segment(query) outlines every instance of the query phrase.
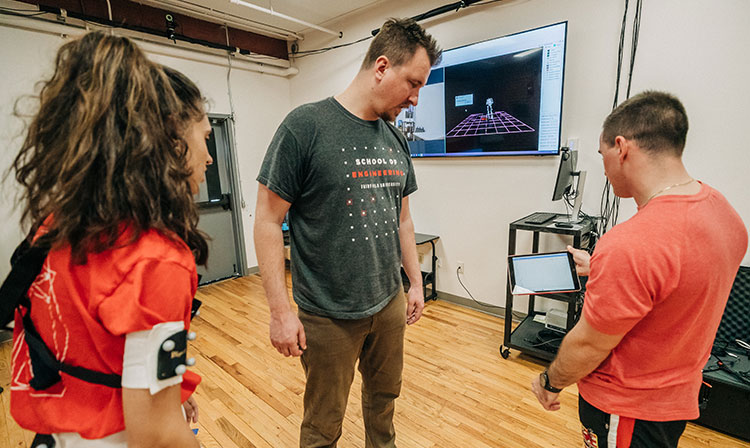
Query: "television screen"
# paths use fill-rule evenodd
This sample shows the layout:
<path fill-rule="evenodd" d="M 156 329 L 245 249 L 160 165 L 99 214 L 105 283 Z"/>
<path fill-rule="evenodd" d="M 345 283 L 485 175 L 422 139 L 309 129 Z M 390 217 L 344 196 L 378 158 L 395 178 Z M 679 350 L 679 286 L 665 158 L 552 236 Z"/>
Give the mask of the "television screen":
<path fill-rule="evenodd" d="M 498 156 L 517 155 L 557 155 L 559 150 L 567 21 L 445 51 L 440 63 L 433 68 L 426 84 L 421 90 L 418 105 L 403 109 L 396 119 L 396 124 L 407 138 L 412 157 Z"/>

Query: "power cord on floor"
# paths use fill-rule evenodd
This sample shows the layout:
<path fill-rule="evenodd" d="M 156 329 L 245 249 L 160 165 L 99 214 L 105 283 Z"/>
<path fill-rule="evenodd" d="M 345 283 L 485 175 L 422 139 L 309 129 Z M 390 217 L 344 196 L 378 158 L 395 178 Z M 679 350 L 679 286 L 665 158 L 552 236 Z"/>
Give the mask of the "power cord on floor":
<path fill-rule="evenodd" d="M 459 282 L 463 288 L 467 293 L 471 299 L 473 301 L 477 304 L 481 306 L 486 307 L 505 310 L 505 307 L 490 304 L 485 302 L 481 302 L 475 299 L 474 297 L 464 284 L 460 276 L 460 268 L 456 268 L 456 275 Z M 513 318 L 519 321 L 524 319 L 527 315 L 513 311 L 512 314 Z"/>

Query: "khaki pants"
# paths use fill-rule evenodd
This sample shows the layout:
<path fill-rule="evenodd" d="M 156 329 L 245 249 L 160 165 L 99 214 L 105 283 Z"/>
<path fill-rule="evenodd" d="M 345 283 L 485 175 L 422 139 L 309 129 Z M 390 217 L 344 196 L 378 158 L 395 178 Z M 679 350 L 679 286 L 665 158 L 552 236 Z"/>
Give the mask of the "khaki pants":
<path fill-rule="evenodd" d="M 299 317 L 304 327 L 307 339 L 307 348 L 301 358 L 306 377 L 303 421 L 301 427 L 300 448 L 335 447 L 342 433 L 342 425 L 357 358 L 362 379 L 362 408 L 367 448 L 386 448 L 395 447 L 395 433 L 393 422 L 395 400 L 400 393 L 403 364 L 403 345 L 406 322 L 406 301 L 404 293 L 400 291 L 385 308 L 374 315 L 363 319 L 350 320 L 334 319 L 311 314 L 299 309 Z"/>

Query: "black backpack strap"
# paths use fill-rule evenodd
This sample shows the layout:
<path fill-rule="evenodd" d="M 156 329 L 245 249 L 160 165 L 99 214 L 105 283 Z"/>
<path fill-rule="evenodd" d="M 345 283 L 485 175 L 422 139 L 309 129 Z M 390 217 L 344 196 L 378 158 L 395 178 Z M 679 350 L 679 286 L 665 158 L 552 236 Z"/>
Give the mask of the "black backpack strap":
<path fill-rule="evenodd" d="M 34 374 L 29 384 L 36 390 L 45 390 L 60 381 L 59 371 L 74 377 L 90 383 L 102 385 L 113 388 L 121 388 L 121 376 L 116 374 L 108 374 L 81 367 L 68 364 L 57 360 L 52 352 L 42 339 L 32 322 L 27 311 L 23 318 L 23 323 L 25 335 L 25 340 L 29 348 L 29 353 Z"/>
<path fill-rule="evenodd" d="M 49 244 L 37 244 L 31 245 L 25 239 L 16 249 L 12 257 L 12 269 L 0 288 L 0 327 L 4 328 L 12 321 L 16 308 L 22 304 L 28 303 L 27 294 L 28 290 L 40 271 L 49 251 Z"/>
<path fill-rule="evenodd" d="M 16 248 L 11 258 L 12 269 L 0 288 L 0 327 L 6 327 L 13 318 L 16 310 L 20 305 L 27 309 L 22 320 L 34 377 L 30 381 L 30 386 L 36 390 L 45 390 L 61 380 L 60 371 L 84 381 L 114 388 L 121 388 L 121 375 L 103 373 L 61 362 L 56 359 L 53 353 L 45 343 L 39 334 L 30 318 L 30 303 L 27 295 L 30 287 L 41 271 L 55 236 L 53 231 L 37 239 L 33 244 L 28 243 L 33 239 L 32 233 Z"/>

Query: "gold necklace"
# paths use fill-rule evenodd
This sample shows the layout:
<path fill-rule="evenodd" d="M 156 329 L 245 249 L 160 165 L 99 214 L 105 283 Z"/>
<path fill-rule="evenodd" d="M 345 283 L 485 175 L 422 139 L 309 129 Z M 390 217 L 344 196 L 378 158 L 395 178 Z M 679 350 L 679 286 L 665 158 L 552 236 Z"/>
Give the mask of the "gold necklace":
<path fill-rule="evenodd" d="M 651 199 L 652 199 L 658 195 L 667 191 L 673 188 L 682 186 L 687 185 L 696 180 L 692 178 L 688 181 L 674 184 L 660 190 L 655 193 L 649 197 L 644 205 L 644 206 L 649 203 Z"/>

